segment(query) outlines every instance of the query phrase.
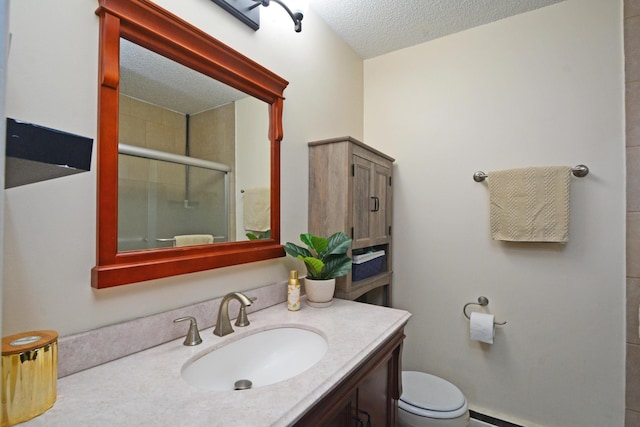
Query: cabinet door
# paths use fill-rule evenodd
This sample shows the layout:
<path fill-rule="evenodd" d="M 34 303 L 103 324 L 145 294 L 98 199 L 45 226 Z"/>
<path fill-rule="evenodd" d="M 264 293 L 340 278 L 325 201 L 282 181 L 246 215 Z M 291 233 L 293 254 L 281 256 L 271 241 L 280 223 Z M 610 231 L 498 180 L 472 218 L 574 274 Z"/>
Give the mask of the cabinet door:
<path fill-rule="evenodd" d="M 390 185 L 391 169 L 382 165 L 373 163 L 373 192 L 372 196 L 374 205 L 370 215 L 370 236 L 372 240 L 371 244 L 375 245 L 387 243 L 389 239 L 389 226 L 391 223 L 391 196 Z"/>
<path fill-rule="evenodd" d="M 393 410 L 392 406 L 394 403 L 392 399 L 390 376 L 390 370 L 391 358 L 388 358 L 385 362 L 372 371 L 363 383 L 358 387 L 358 400 L 357 413 L 364 426 L 373 427 L 384 427 L 392 425 L 394 418 L 392 414 Z"/>
<path fill-rule="evenodd" d="M 357 418 L 354 416 L 355 408 L 355 399 L 356 401 L 355 394 L 353 400 L 351 401 L 338 411 L 336 411 L 335 416 L 328 422 L 324 423 L 322 427 L 358 427 L 361 425 L 357 422 Z"/>
<path fill-rule="evenodd" d="M 302 419 L 295 424 L 295 427 L 364 427 L 364 424 L 360 423 L 355 415 L 357 406 L 357 391 L 349 386 L 349 392 L 345 395 L 341 397 L 339 392 L 329 395 L 308 412 Z"/>
<path fill-rule="evenodd" d="M 389 239 L 389 226 L 391 222 L 391 190 L 390 186 L 391 168 L 354 154 L 353 164 L 353 248 L 359 248 L 388 243 Z"/>
<path fill-rule="evenodd" d="M 353 158 L 353 225 L 352 248 L 358 248 L 371 246 L 371 213 L 375 206 L 374 191 L 372 179 L 373 163 L 367 159 L 354 155 Z"/>

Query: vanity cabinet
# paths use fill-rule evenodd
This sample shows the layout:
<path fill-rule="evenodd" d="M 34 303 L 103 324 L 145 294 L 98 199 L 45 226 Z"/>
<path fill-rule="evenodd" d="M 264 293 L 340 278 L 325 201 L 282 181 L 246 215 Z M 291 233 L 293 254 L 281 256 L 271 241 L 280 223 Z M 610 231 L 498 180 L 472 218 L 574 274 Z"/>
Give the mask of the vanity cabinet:
<path fill-rule="evenodd" d="M 379 268 L 371 273 L 363 275 L 354 271 L 348 275 L 337 279 L 335 297 L 354 300 L 375 289 L 383 289 L 383 305 L 391 305 L 392 208 L 392 173 L 394 159 L 383 153 L 351 137 L 343 137 L 312 142 L 309 143 L 309 233 L 326 237 L 341 230 L 352 238 L 351 256 L 374 251 L 384 251 L 385 255 Z M 376 260 L 379 267 L 381 260 Z"/>
<path fill-rule="evenodd" d="M 401 356 L 404 333 L 402 328 L 392 336 L 357 368 L 344 378 L 337 386 L 305 413 L 299 421 L 293 425 L 297 427 L 379 427 L 395 426 L 397 417 L 398 401 L 402 391 L 401 378 Z"/>

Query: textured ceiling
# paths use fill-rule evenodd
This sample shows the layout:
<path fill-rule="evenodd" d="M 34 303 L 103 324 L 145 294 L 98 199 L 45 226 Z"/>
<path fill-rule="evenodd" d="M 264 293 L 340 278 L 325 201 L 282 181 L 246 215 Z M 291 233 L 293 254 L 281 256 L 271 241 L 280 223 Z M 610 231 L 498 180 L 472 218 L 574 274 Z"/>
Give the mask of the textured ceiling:
<path fill-rule="evenodd" d="M 564 0 L 308 0 L 310 7 L 344 40 L 364 59 L 370 58 L 437 38 L 559 2 Z M 191 114 L 222 105 L 247 95 L 216 82 L 209 78 L 123 40 L 121 44 L 122 91 L 129 95 L 173 110 Z M 303 33 L 306 24 L 303 20 Z"/>
<path fill-rule="evenodd" d="M 246 97 L 244 93 L 175 62 L 121 38 L 120 43 L 121 67 L 121 80 L 120 89 L 122 93 L 134 98 L 178 112 L 189 114 L 195 114 Z"/>
<path fill-rule="evenodd" d="M 553 4 L 564 0 L 338 0 L 308 0 L 311 8 L 344 40 L 364 59 L 375 57 L 392 51 L 422 43 L 430 40 Z M 303 19 L 303 32 L 305 24 Z"/>

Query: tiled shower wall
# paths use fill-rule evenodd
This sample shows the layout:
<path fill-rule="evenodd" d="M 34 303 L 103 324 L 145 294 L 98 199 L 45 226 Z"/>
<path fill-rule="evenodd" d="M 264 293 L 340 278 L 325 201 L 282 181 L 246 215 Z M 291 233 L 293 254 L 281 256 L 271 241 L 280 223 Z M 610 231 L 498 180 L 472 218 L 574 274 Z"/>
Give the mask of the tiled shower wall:
<path fill-rule="evenodd" d="M 626 125 L 627 189 L 627 305 L 626 363 L 626 427 L 640 427 L 640 348 L 639 325 L 640 289 L 640 0 L 624 0 L 624 13 L 625 78 L 626 94 Z"/>
<path fill-rule="evenodd" d="M 131 145 L 143 147 L 180 155 L 186 155 L 186 145 L 187 123 L 185 114 L 176 112 L 123 95 L 121 95 L 119 112 L 120 142 Z M 233 102 L 222 106 L 194 114 L 190 116 L 190 139 L 189 156 L 233 166 L 229 176 L 229 188 L 228 229 L 225 233 L 231 241 L 236 241 L 235 182 L 235 106 Z M 210 206 L 223 196 L 215 191 L 223 187 L 222 180 L 223 176 L 205 169 L 193 168 L 190 171 L 190 192 L 201 205 L 203 212 L 216 212 L 220 210 Z M 121 189 L 129 190 L 128 200 L 140 200 L 140 194 L 147 194 L 149 177 L 148 164 L 135 158 L 126 156 L 119 159 L 119 178 L 127 180 L 127 185 Z M 158 162 L 158 179 L 157 184 L 168 199 L 182 202 L 187 196 L 185 192 L 185 168 L 168 162 Z M 141 229 L 146 230 L 147 211 L 136 209 L 140 202 L 135 202 L 133 207 L 127 211 L 129 219 L 122 229 L 124 236 L 135 236 Z M 123 249 L 139 249 L 139 243 L 135 246 Z M 199 218 L 192 214 L 191 219 Z"/>

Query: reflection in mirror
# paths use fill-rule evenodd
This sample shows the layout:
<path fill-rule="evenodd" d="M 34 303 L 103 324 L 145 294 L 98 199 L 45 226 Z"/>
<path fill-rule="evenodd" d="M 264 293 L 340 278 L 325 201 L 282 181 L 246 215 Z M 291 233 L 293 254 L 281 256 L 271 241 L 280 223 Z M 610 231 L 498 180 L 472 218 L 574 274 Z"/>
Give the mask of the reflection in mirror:
<path fill-rule="evenodd" d="M 268 106 L 263 102 L 129 41 L 120 38 L 120 83 L 118 185 L 118 252 L 245 240 L 247 234 L 261 235 L 270 229 L 269 180 Z"/>
<path fill-rule="evenodd" d="M 228 166 L 220 165 L 220 169 L 212 167 L 200 167 L 178 158 L 170 162 L 160 160 L 168 153 L 120 144 L 119 172 L 118 231 L 118 251 L 214 243 L 214 241 L 227 241 L 228 221 Z"/>

